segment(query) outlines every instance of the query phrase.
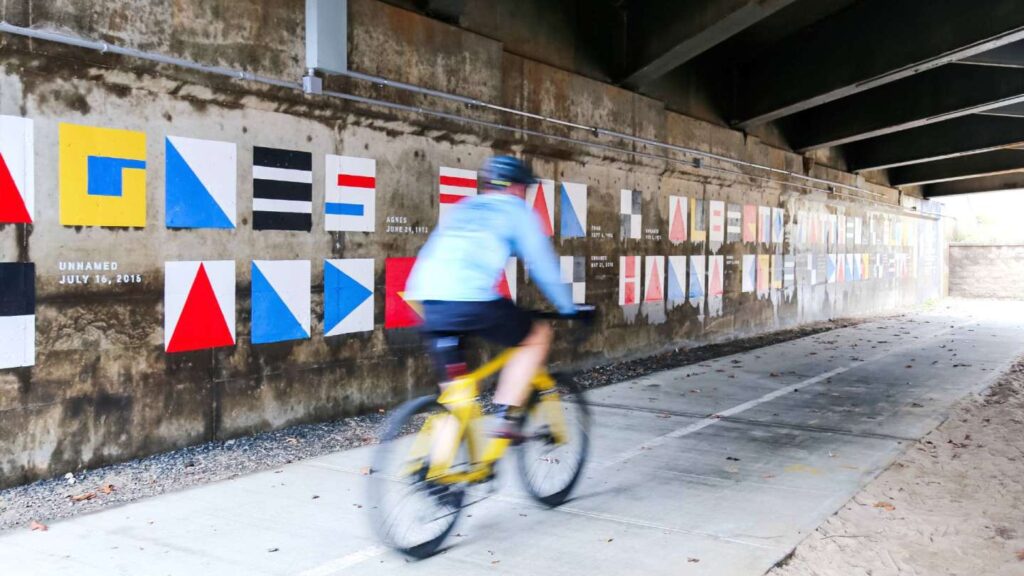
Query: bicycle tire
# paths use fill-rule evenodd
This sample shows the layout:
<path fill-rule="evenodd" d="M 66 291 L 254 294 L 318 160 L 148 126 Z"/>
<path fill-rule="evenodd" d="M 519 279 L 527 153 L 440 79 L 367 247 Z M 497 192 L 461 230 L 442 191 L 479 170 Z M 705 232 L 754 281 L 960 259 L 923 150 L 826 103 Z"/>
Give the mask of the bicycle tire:
<path fill-rule="evenodd" d="M 437 395 L 429 395 L 407 401 L 394 410 L 384 423 L 380 443 L 374 452 L 373 463 L 370 471 L 369 498 L 374 528 L 382 541 L 393 549 L 415 559 L 423 559 L 436 554 L 455 526 L 461 513 L 465 493 L 463 487 L 435 485 L 419 477 L 410 487 L 414 493 L 426 491 L 429 499 L 446 499 L 445 503 L 451 510 L 448 521 L 436 535 L 419 542 L 399 542 L 395 535 L 388 531 L 389 517 L 393 511 L 386 501 L 384 490 L 395 479 L 386 477 L 389 470 L 389 464 L 399 448 L 396 441 L 410 438 L 410 432 L 419 432 L 422 423 L 416 423 L 417 416 L 429 412 L 440 412 L 446 409 L 437 402 Z M 460 439 L 460 447 L 466 442 Z M 432 493 L 440 490 L 445 491 L 438 494 Z"/>
<path fill-rule="evenodd" d="M 535 409 L 541 401 L 541 395 L 535 391 L 531 396 L 526 406 L 526 419 L 523 424 L 526 438 L 519 447 L 517 457 L 519 474 L 525 489 L 533 499 L 549 507 L 557 507 L 566 501 L 580 478 L 589 453 L 589 434 L 591 414 L 583 389 L 568 377 L 557 377 L 557 389 L 561 397 L 560 403 L 565 411 L 573 408 L 579 413 L 575 423 L 569 431 L 570 442 L 574 440 L 578 442 L 576 457 L 578 461 L 571 473 L 549 490 L 540 488 L 531 480 L 534 474 L 530 467 L 538 462 L 557 465 L 561 462 L 550 457 L 535 458 L 530 452 L 534 444 L 545 442 L 550 443 L 550 438 L 530 433 L 531 419 L 535 419 Z M 565 400 L 571 397 L 571 403 Z"/>

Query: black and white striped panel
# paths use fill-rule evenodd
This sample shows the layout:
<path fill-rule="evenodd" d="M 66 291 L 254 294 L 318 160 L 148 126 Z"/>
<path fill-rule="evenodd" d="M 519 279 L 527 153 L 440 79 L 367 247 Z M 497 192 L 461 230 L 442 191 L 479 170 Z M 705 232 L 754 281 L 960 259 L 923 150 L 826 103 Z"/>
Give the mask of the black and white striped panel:
<path fill-rule="evenodd" d="M 312 153 L 261 147 L 253 147 L 253 229 L 258 230 L 279 230 L 310 231 L 312 227 Z"/>

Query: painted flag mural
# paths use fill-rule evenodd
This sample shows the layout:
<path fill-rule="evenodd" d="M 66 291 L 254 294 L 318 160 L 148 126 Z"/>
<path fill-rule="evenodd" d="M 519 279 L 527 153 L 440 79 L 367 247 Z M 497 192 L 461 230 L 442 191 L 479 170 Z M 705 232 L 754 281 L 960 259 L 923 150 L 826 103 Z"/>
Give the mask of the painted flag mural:
<path fill-rule="evenodd" d="M 415 263 L 415 257 L 399 257 L 385 259 L 385 328 L 389 329 L 414 327 L 422 323 L 422 316 L 417 303 L 407 299 L 405 294 L 407 281 Z"/>
<path fill-rule="evenodd" d="M 743 208 L 742 238 L 743 242 L 748 242 L 753 243 L 757 241 L 757 237 L 758 207 L 754 205 L 744 205 Z"/>
<path fill-rule="evenodd" d="M 689 216 L 690 224 L 690 241 L 696 243 L 704 243 L 707 239 L 707 232 L 708 226 L 707 217 L 707 209 L 705 201 L 692 198 L 690 200 L 690 212 Z"/>
<path fill-rule="evenodd" d="M 9 223 L 32 223 L 34 218 L 34 127 L 32 119 L 0 115 L 0 224 Z"/>
<path fill-rule="evenodd" d="M 514 256 L 506 260 L 506 264 L 496 285 L 496 291 L 504 298 L 516 303 L 517 295 L 517 289 L 518 271 L 517 260 Z"/>
<path fill-rule="evenodd" d="M 561 281 L 569 285 L 572 293 L 572 300 L 574 304 L 586 304 L 586 263 L 585 256 L 560 256 L 560 271 Z"/>
<path fill-rule="evenodd" d="M 251 266 L 251 339 L 254 345 L 310 338 L 311 264 L 309 260 L 253 260 Z"/>
<path fill-rule="evenodd" d="M 477 195 L 477 171 L 445 167 L 441 166 L 439 170 L 439 225 L 444 223 L 446 215 L 454 205 L 468 197 Z"/>
<path fill-rule="evenodd" d="M 756 264 L 757 256 L 752 254 L 743 254 L 742 261 L 741 284 L 743 293 L 752 293 L 756 291 L 757 271 L 757 266 Z"/>
<path fill-rule="evenodd" d="M 772 208 L 772 242 L 777 246 L 781 246 L 784 241 L 784 210 L 781 208 Z"/>
<path fill-rule="evenodd" d="M 782 260 L 782 256 L 779 254 L 772 254 L 770 262 L 771 268 L 771 290 L 778 290 L 782 288 L 783 279 Z"/>
<path fill-rule="evenodd" d="M 376 160 L 368 158 L 333 155 L 326 155 L 325 185 L 325 230 L 344 232 L 371 232 L 375 231 L 376 181 Z"/>
<path fill-rule="evenodd" d="M 758 241 L 764 245 L 768 245 L 771 243 L 772 233 L 772 212 L 770 207 L 762 206 L 758 206 Z"/>
<path fill-rule="evenodd" d="M 539 179 L 537 183 L 528 186 L 526 192 L 526 202 L 537 215 L 541 223 L 541 228 L 545 235 L 549 237 L 553 236 L 554 224 L 554 182 L 550 180 Z"/>
<path fill-rule="evenodd" d="M 783 273 L 782 284 L 788 296 L 793 294 L 796 283 L 796 263 L 794 255 L 783 255 Z"/>
<path fill-rule="evenodd" d="M 168 228 L 198 228 L 231 229 L 236 228 L 237 166 L 237 147 L 234 143 L 169 136 L 165 140 L 165 223 Z"/>
<path fill-rule="evenodd" d="M 740 242 L 742 231 L 742 209 L 740 205 L 736 204 L 728 204 L 726 214 L 726 242 Z"/>
<path fill-rule="evenodd" d="M 35 265 L 31 263 L 0 263 L 0 369 L 21 367 L 34 365 L 35 355 Z"/>
<path fill-rule="evenodd" d="M 679 244 L 688 240 L 688 223 L 687 219 L 688 211 L 688 198 L 680 196 L 669 196 L 669 230 L 668 235 L 669 241 L 673 244 Z"/>
<path fill-rule="evenodd" d="M 767 296 L 769 292 L 770 284 L 771 264 L 770 259 L 770 255 L 757 255 L 756 290 L 759 298 Z"/>
<path fill-rule="evenodd" d="M 645 256 L 646 281 L 643 301 L 646 303 L 657 303 L 664 302 L 665 298 L 664 284 L 665 284 L 665 256 Z"/>
<path fill-rule="evenodd" d="M 641 285 L 640 287 L 641 275 L 641 256 L 620 256 L 619 263 L 619 306 L 636 305 L 640 303 Z"/>
<path fill-rule="evenodd" d="M 235 345 L 235 261 L 170 261 L 165 263 L 164 312 L 165 316 L 164 331 L 166 352 L 175 353 Z"/>
<path fill-rule="evenodd" d="M 703 318 L 704 308 L 704 303 L 706 292 L 705 287 L 706 257 L 702 255 L 689 256 L 688 300 L 690 304 L 698 309 L 698 313 L 699 317 Z"/>
<path fill-rule="evenodd" d="M 264 147 L 253 147 L 253 215 L 252 224 L 254 230 L 273 230 L 312 231 L 312 153 Z"/>
<path fill-rule="evenodd" d="M 831 253 L 827 254 L 826 273 L 826 282 L 830 284 L 836 283 L 837 279 L 837 273 L 836 256 Z"/>
<path fill-rule="evenodd" d="M 329 336 L 372 331 L 374 327 L 374 259 L 327 259 L 324 263 L 324 335 Z"/>
<path fill-rule="evenodd" d="M 638 190 L 621 189 L 620 192 L 620 235 L 623 240 L 627 238 L 640 240 L 642 233 L 642 193 Z"/>
<path fill-rule="evenodd" d="M 677 255 L 667 256 L 668 264 L 667 282 L 666 293 L 666 299 L 669 305 L 681 304 L 687 300 L 686 285 L 686 256 Z"/>
<path fill-rule="evenodd" d="M 144 132 L 60 123 L 59 128 L 59 172 L 60 224 L 70 226 L 146 227 L 146 138 Z"/>
<path fill-rule="evenodd" d="M 720 255 L 708 256 L 708 314 L 711 318 L 721 316 L 723 312 L 724 292 L 724 256 Z"/>
<path fill-rule="evenodd" d="M 561 217 L 560 226 L 562 239 L 573 238 L 586 238 L 587 222 L 587 212 L 588 194 L 586 185 L 576 183 L 562 182 L 560 188 Z"/>
<path fill-rule="evenodd" d="M 710 200 L 709 205 L 710 219 L 709 242 L 712 250 L 717 251 L 725 239 L 725 203 L 717 200 Z"/>

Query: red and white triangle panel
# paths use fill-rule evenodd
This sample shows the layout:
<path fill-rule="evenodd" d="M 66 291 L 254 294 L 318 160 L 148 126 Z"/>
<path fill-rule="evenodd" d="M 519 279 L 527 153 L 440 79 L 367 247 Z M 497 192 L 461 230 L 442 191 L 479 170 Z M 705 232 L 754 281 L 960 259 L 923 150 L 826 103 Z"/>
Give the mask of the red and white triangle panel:
<path fill-rule="evenodd" d="M 645 256 L 646 280 L 644 298 L 644 302 L 649 303 L 656 303 L 665 301 L 664 291 L 665 273 L 665 256 Z"/>
<path fill-rule="evenodd" d="M 527 187 L 526 196 L 526 201 L 528 205 L 538 216 L 541 222 L 542 231 L 549 237 L 553 236 L 554 218 L 554 181 L 541 179 L 538 182 Z"/>
<path fill-rule="evenodd" d="M 0 223 L 32 223 L 34 219 L 34 141 L 33 120 L 25 118 L 0 115 Z"/>
<path fill-rule="evenodd" d="M 235 321 L 235 261 L 173 261 L 165 263 L 164 314 L 165 351 L 170 352 L 181 352 L 235 345 L 236 340 Z"/>

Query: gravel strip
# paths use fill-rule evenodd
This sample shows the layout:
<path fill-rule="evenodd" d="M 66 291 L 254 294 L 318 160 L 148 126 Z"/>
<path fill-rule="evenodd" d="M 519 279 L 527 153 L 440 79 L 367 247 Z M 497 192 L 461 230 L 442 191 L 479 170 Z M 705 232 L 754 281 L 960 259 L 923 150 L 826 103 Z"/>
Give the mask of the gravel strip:
<path fill-rule="evenodd" d="M 79 471 L 61 478 L 54 478 L 0 491 L 0 530 L 27 529 L 34 522 L 46 523 L 161 494 L 278 467 L 293 462 L 374 443 L 384 415 L 377 413 L 316 424 L 302 425 L 232 440 L 211 442 L 97 469 Z M 723 343 L 671 351 L 643 358 L 599 366 L 576 374 L 573 378 L 585 388 L 593 388 L 627 380 L 659 371 L 691 364 L 861 323 L 867 319 L 849 319 L 817 323 Z"/>

